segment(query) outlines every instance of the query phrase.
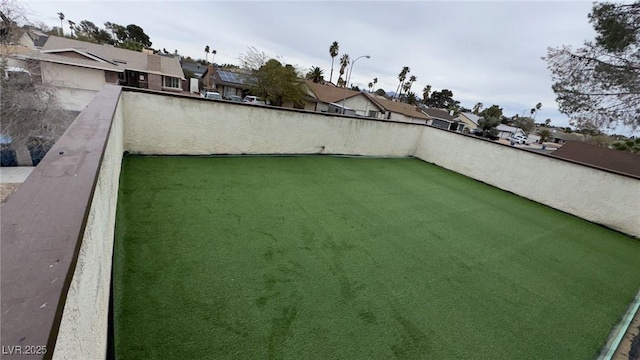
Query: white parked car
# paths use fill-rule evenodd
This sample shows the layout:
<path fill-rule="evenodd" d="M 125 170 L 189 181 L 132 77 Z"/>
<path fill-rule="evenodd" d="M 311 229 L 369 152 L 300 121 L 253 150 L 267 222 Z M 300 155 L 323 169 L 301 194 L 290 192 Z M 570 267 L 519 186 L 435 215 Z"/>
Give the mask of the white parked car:
<path fill-rule="evenodd" d="M 530 143 L 529 139 L 525 136 L 519 135 L 514 135 L 509 138 L 510 141 L 514 143 L 521 144 L 525 145 Z"/>
<path fill-rule="evenodd" d="M 259 98 L 255 96 L 250 96 L 250 95 L 244 97 L 243 102 L 246 103 L 260 105 L 265 105 L 265 102 L 263 101 Z"/>
<path fill-rule="evenodd" d="M 206 92 L 204 96 L 205 98 L 210 99 L 219 100 L 223 100 L 222 96 L 217 92 Z"/>

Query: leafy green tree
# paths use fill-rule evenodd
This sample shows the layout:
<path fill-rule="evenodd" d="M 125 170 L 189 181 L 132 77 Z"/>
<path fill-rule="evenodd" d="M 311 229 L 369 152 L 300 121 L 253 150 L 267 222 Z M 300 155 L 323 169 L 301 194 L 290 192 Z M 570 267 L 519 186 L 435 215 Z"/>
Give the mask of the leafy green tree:
<path fill-rule="evenodd" d="M 483 110 L 480 114 L 481 116 L 501 120 L 503 117 L 503 109 L 501 108 L 497 105 L 492 105 L 492 106 Z"/>
<path fill-rule="evenodd" d="M 549 140 L 551 136 L 551 132 L 547 129 L 543 129 L 539 131 L 538 134 L 540 137 L 540 144 Z"/>
<path fill-rule="evenodd" d="M 622 151 L 627 151 L 633 153 L 640 153 L 640 138 L 636 139 L 629 139 L 613 143 L 612 146 L 614 149 Z"/>
<path fill-rule="evenodd" d="M 453 98 L 453 92 L 447 89 L 443 89 L 442 91 L 433 91 L 428 99 L 425 99 L 424 102 L 428 107 L 442 109 L 447 109 L 456 104 L 456 101 Z M 459 106 L 459 101 L 457 103 Z"/>
<path fill-rule="evenodd" d="M 633 3 L 594 3 L 589 19 L 597 34 L 595 40 L 585 42 L 583 46 L 575 50 L 568 46 L 548 49 L 547 56 L 543 58 L 548 64 L 554 83 L 552 87 L 556 95 L 560 111 L 570 116 L 572 122 L 576 127 L 589 122 L 599 128 L 611 127 L 621 123 L 636 128 L 640 125 L 640 83 L 640 19 L 640 0 Z"/>
<path fill-rule="evenodd" d="M 78 38 L 84 41 L 88 41 L 95 42 L 94 34 L 98 32 L 99 28 L 92 22 L 87 20 L 81 20 L 77 27 L 76 31 Z"/>
<path fill-rule="evenodd" d="M 513 126 L 515 126 L 521 129 L 526 133 L 530 133 L 531 132 L 535 129 L 535 124 L 534 120 L 530 117 L 521 117 L 519 116 L 512 120 Z"/>
<path fill-rule="evenodd" d="M 315 83 L 319 83 L 323 84 L 324 82 L 324 73 L 322 69 L 316 66 L 317 67 L 312 67 L 309 72 L 305 76 L 307 80 L 311 80 Z"/>
<path fill-rule="evenodd" d="M 386 91 L 383 89 L 377 89 L 375 92 L 376 95 L 382 96 L 386 96 Z"/>
<path fill-rule="evenodd" d="M 274 106 L 281 106 L 286 102 L 290 101 L 296 104 L 303 104 L 306 93 L 303 88 L 303 82 L 299 79 L 294 67 L 290 65 L 283 66 L 277 59 L 270 59 L 253 74 L 256 78 L 256 83 L 252 88 L 252 92 L 266 101 L 268 101 Z"/>
<path fill-rule="evenodd" d="M 478 124 L 479 126 L 483 131 L 485 135 L 490 134 L 495 136 L 498 133 L 496 128 L 501 122 L 501 118 L 498 118 L 487 115 L 485 115 L 479 120 Z"/>
<path fill-rule="evenodd" d="M 330 47 L 329 50 L 330 55 L 332 59 L 331 67 L 330 78 L 329 82 L 333 81 L 332 80 L 332 78 L 334 63 L 335 57 L 338 55 L 339 51 L 339 43 L 336 41 L 334 41 Z"/>
<path fill-rule="evenodd" d="M 118 45 L 128 40 L 128 36 L 126 28 L 124 26 L 114 23 L 109 22 L 105 22 L 104 24 L 106 29 L 111 31 L 113 39 L 115 40 Z"/>
<path fill-rule="evenodd" d="M 195 75 L 193 71 L 187 69 L 183 69 L 183 73 L 186 79 L 196 78 L 195 77 Z"/>
<path fill-rule="evenodd" d="M 551 123 L 551 119 L 549 118 L 547 119 L 546 119 L 544 123 L 545 125 L 545 126 L 549 127 Z"/>
<path fill-rule="evenodd" d="M 112 37 L 110 33 L 103 29 L 98 29 L 93 35 L 94 41 L 101 44 L 113 44 L 114 42 L 113 38 Z"/>
<path fill-rule="evenodd" d="M 152 43 L 149 37 L 142 28 L 134 24 L 126 25 L 127 36 L 128 34 L 127 40 L 129 41 L 136 42 L 140 44 L 144 47 L 151 47 Z"/>

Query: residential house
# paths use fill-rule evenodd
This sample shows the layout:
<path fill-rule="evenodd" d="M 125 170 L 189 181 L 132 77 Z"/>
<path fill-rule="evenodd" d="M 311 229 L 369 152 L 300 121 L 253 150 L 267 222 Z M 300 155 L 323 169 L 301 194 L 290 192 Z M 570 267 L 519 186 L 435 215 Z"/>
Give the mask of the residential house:
<path fill-rule="evenodd" d="M 34 74 L 40 74 L 42 82 L 56 86 L 59 100 L 64 109 L 77 111 L 84 108 L 98 91 L 106 84 L 115 84 L 156 90 L 181 92 L 183 88 L 184 75 L 177 57 L 169 56 L 163 56 L 124 49 L 105 44 L 98 44 L 54 36 L 49 36 L 40 50 L 25 54 L 16 55 L 17 59 L 23 60 L 27 69 Z"/>
<path fill-rule="evenodd" d="M 194 74 L 195 78 L 200 79 L 202 78 L 205 72 L 207 72 L 208 67 L 207 65 L 203 65 L 197 62 L 191 62 L 181 61 L 181 66 L 183 70 L 192 72 Z"/>
<path fill-rule="evenodd" d="M 307 101 L 306 109 L 322 112 L 333 113 L 343 113 L 348 114 L 376 118 L 384 118 L 384 110 L 381 105 L 372 99 L 366 92 L 356 91 L 347 88 L 337 87 L 332 84 L 319 84 L 308 80 L 305 82 L 310 97 Z"/>
<path fill-rule="evenodd" d="M 457 118 L 463 123 L 464 123 L 465 128 L 472 130 L 477 129 L 479 126 L 479 121 L 481 117 L 473 113 L 469 112 L 464 112 L 466 113 L 462 113 L 458 114 Z"/>
<path fill-rule="evenodd" d="M 636 154 L 624 151 L 614 150 L 583 142 L 575 141 L 567 141 L 563 146 L 553 152 L 550 156 L 571 160 L 590 165 L 627 174 L 636 176 L 640 176 L 640 154 Z"/>
<path fill-rule="evenodd" d="M 29 27 L 18 27 L 15 23 L 7 25 L 4 21 L 0 23 L 0 38 L 3 42 L 3 46 L 0 49 L 0 57 L 7 60 L 7 67 L 25 68 L 24 62 L 18 58 L 26 54 L 30 54 L 40 48 L 47 39 L 47 35 L 38 30 L 32 29 Z"/>
<path fill-rule="evenodd" d="M 432 126 L 448 130 L 459 131 L 463 131 L 464 124 L 453 117 L 445 110 L 429 108 L 425 106 L 416 106 L 397 101 L 389 100 L 382 96 L 370 94 L 366 95 L 371 98 L 384 109 L 385 119 L 423 124 Z"/>
<path fill-rule="evenodd" d="M 518 135 L 526 137 L 527 136 L 521 128 L 510 126 L 503 124 L 499 124 L 496 128 L 498 132 L 498 135 L 500 139 L 508 139 L 513 136 Z"/>
<path fill-rule="evenodd" d="M 209 65 L 203 74 L 201 80 L 201 87 L 203 91 L 214 91 L 220 93 L 223 97 L 227 97 L 231 95 L 235 95 L 243 97 L 249 93 L 251 87 L 256 81 L 254 76 L 236 71 L 229 71 L 231 70 L 221 68 L 215 65 Z"/>

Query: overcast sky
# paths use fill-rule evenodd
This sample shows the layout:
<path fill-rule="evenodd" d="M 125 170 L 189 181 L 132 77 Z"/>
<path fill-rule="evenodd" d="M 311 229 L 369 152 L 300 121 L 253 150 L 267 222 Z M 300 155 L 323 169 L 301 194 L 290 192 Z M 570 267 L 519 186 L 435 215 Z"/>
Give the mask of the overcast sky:
<path fill-rule="evenodd" d="M 124 25 L 135 24 L 142 27 L 150 37 L 155 49 L 178 50 L 181 55 L 203 58 L 205 44 L 216 50 L 215 63 L 239 63 L 238 56 L 251 45 L 273 57 L 281 55 L 285 62 L 304 68 L 320 66 L 329 79 L 331 60 L 328 49 L 333 41 L 339 41 L 341 55 L 346 52 L 352 58 L 370 54 L 370 59 L 362 58 L 355 64 L 351 83 L 364 87 L 377 76 L 378 88 L 394 92 L 398 84 L 397 76 L 403 66 L 408 66 L 417 79 L 411 90 L 421 95 L 424 86 L 430 84 L 434 90 L 450 89 L 463 106 L 470 108 L 479 101 L 487 107 L 495 103 L 504 108 L 505 115 L 521 114 L 540 102 L 544 105 L 536 118 L 537 123 L 550 118 L 553 125 L 568 126 L 568 118 L 557 111 L 550 75 L 542 58 L 549 46 L 571 45 L 578 46 L 596 35 L 586 18 L 592 5 L 589 1 L 505 1 L 394 2 L 335 1 L 329 2 L 303 1 L 288 2 L 242 1 L 227 2 L 211 1 L 190 2 L 184 1 L 145 2 L 123 1 L 118 2 L 76 1 L 26 1 L 31 21 L 42 21 L 50 26 L 60 26 L 57 12 L 65 13 L 64 30 L 68 31 L 68 21 L 90 20 L 100 27 L 108 21 Z"/>

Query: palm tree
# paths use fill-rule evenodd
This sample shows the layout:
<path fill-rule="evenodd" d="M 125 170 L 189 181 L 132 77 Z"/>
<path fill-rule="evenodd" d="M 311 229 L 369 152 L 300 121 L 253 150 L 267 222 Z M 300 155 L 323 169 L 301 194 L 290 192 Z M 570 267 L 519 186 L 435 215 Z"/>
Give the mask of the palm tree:
<path fill-rule="evenodd" d="M 408 81 L 404 87 L 406 89 L 404 89 L 406 93 L 411 90 L 412 85 L 417 79 L 418 78 L 414 75 L 410 76 L 410 77 Z"/>
<path fill-rule="evenodd" d="M 403 83 L 401 90 L 401 95 L 402 97 L 402 93 L 408 93 L 410 91 L 411 83 L 410 81 L 407 81 Z"/>
<path fill-rule="evenodd" d="M 334 41 L 330 47 L 329 50 L 330 55 L 332 58 L 331 70 L 330 75 L 330 83 L 332 80 L 333 69 L 334 63 L 334 58 L 338 55 L 339 49 L 339 45 L 337 41 Z"/>
<path fill-rule="evenodd" d="M 431 85 L 427 85 L 423 88 L 422 93 L 423 91 L 423 102 L 426 103 L 426 101 L 429 97 L 431 92 Z"/>
<path fill-rule="evenodd" d="M 405 99 L 406 103 L 410 104 L 411 105 L 415 105 L 418 103 L 418 99 L 416 94 L 414 92 L 408 91 L 406 94 Z"/>
<path fill-rule="evenodd" d="M 209 45 L 206 45 L 204 50 L 205 54 L 205 59 L 208 64 L 208 55 L 210 51 L 210 49 Z"/>
<path fill-rule="evenodd" d="M 322 69 L 318 67 L 311 67 L 309 72 L 306 74 L 305 78 L 314 82 L 315 83 L 324 83 L 324 74 Z"/>
<path fill-rule="evenodd" d="M 75 26 L 75 22 L 74 22 L 70 20 L 68 20 L 68 22 L 70 29 L 70 34 L 72 38 L 74 35 Z"/>
<path fill-rule="evenodd" d="M 345 75 L 344 78 L 345 79 L 347 78 L 347 74 L 345 74 L 345 70 L 349 63 L 350 59 L 349 55 L 348 54 L 344 54 L 341 58 L 340 61 L 341 65 L 340 72 L 340 78 L 342 78 L 342 75 Z M 347 80 L 343 80 L 342 85 L 345 86 L 346 86 L 346 81 Z"/>
<path fill-rule="evenodd" d="M 373 87 L 375 88 L 376 85 L 378 81 L 377 77 L 373 79 Z"/>
<path fill-rule="evenodd" d="M 370 93 L 372 92 L 373 84 L 371 81 L 369 84 L 368 82 L 369 93 Z"/>
<path fill-rule="evenodd" d="M 407 75 L 410 71 L 410 68 L 406 66 L 402 68 L 402 69 L 398 76 L 399 84 L 396 91 L 396 97 L 399 98 L 399 92 L 403 83 L 405 80 Z"/>
<path fill-rule="evenodd" d="M 63 20 L 65 19 L 65 15 L 61 12 L 57 13 L 57 14 L 61 22 L 60 31 L 60 36 L 63 36 Z"/>
<path fill-rule="evenodd" d="M 477 115 L 482 111 L 483 107 L 483 103 L 479 102 L 473 107 L 473 112 L 476 116 Z"/>
<path fill-rule="evenodd" d="M 535 117 L 540 109 L 541 109 L 542 105 L 540 102 L 536 104 L 535 109 L 535 114 L 533 113 L 532 112 L 533 118 L 535 121 Z M 534 110 L 533 108 L 532 110 Z"/>
<path fill-rule="evenodd" d="M 212 56 L 213 54 L 212 58 L 212 62 L 210 63 L 215 64 L 214 60 L 215 58 L 216 53 L 217 55 L 217 51 L 215 50 L 211 50 Z"/>

